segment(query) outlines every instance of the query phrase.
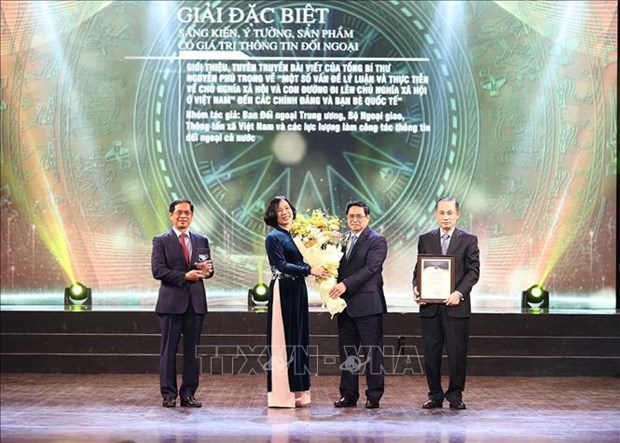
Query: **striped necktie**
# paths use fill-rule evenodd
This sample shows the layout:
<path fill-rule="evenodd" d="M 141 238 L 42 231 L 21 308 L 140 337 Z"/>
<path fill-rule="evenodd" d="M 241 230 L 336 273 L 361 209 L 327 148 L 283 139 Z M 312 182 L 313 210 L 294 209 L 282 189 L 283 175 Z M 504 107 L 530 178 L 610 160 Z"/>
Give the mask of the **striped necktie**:
<path fill-rule="evenodd" d="M 442 254 L 442 255 L 446 255 L 448 250 L 450 235 L 445 233 L 442 236 L 441 244 Z"/>
<path fill-rule="evenodd" d="M 351 252 L 352 251 L 357 239 L 357 237 L 356 235 L 352 235 L 349 241 L 348 246 L 346 252 L 346 258 L 347 260 L 350 258 Z"/>

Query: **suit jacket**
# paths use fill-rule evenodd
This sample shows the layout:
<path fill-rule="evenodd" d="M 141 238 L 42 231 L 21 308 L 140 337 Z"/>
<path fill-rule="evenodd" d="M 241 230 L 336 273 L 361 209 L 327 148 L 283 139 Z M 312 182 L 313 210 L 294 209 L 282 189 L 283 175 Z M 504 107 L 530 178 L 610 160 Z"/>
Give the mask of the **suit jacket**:
<path fill-rule="evenodd" d="M 387 312 L 386 302 L 384 297 L 382 272 L 388 249 L 386 240 L 382 235 L 367 226 L 360 234 L 347 261 L 345 253 L 339 263 L 338 282 L 343 282 L 347 289 L 342 297 L 347 303 L 346 313 L 353 318 L 376 314 L 381 314 Z"/>
<path fill-rule="evenodd" d="M 455 289 L 461 293 L 464 299 L 456 306 L 447 307 L 448 315 L 455 318 L 469 318 L 471 314 L 470 294 L 473 287 L 479 279 L 479 272 L 480 264 L 477 237 L 473 234 L 455 227 L 446 255 L 455 255 Z M 440 229 L 437 228 L 420 235 L 418 243 L 418 254 L 428 254 L 441 255 Z M 437 314 L 438 304 L 420 305 L 420 316 L 425 317 L 431 317 Z M 417 288 L 417 266 L 414 266 L 413 286 Z"/>
<path fill-rule="evenodd" d="M 192 252 L 189 265 L 186 263 L 179 240 L 173 229 L 161 235 L 154 237 L 151 261 L 153 277 L 161 282 L 155 312 L 159 314 L 181 314 L 185 313 L 191 301 L 195 314 L 205 314 L 207 310 L 207 303 L 203 279 L 194 282 L 184 280 L 185 273 L 195 268 L 194 264 L 198 259 L 199 249 L 206 248 L 210 256 L 209 243 L 206 236 L 190 231 L 190 239 L 192 247 Z"/>

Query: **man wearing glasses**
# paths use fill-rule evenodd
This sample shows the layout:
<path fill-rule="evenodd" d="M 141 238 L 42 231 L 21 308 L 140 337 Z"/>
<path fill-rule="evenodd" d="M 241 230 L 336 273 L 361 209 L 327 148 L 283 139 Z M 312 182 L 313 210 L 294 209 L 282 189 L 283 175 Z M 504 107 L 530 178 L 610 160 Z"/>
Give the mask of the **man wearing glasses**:
<path fill-rule="evenodd" d="M 199 408 L 203 404 L 194 397 L 199 384 L 200 367 L 196 352 L 207 308 L 206 294 L 203 279 L 212 278 L 214 271 L 207 237 L 190 229 L 194 207 L 190 200 L 180 199 L 172 202 L 169 207 L 169 218 L 172 223 L 172 229 L 165 233 L 154 238 L 151 260 L 153 277 L 161 282 L 155 311 L 159 317 L 161 332 L 159 368 L 161 394 L 163 398 L 162 406 L 168 408 L 176 407 L 176 397 L 180 396 L 181 406 L 186 407 Z M 177 388 L 176 354 L 181 335 L 183 336 L 183 372 L 181 388 Z"/>
<path fill-rule="evenodd" d="M 359 201 L 353 201 L 348 204 L 346 209 L 349 231 L 346 235 L 347 240 L 344 254 L 339 264 L 338 282 L 330 291 L 330 297 L 342 297 L 347 303 L 346 309 L 338 315 L 338 328 L 341 377 L 340 384 L 341 398 L 334 403 L 336 408 L 355 407 L 359 396 L 359 373 L 365 370 L 367 386 L 365 407 L 371 409 L 379 408 L 379 403 L 384 391 L 383 346 L 383 314 L 387 311 L 383 288 L 382 270 L 387 254 L 387 242 L 382 235 L 368 227 L 371 211 L 366 203 Z M 362 349 L 363 356 L 359 355 Z"/>

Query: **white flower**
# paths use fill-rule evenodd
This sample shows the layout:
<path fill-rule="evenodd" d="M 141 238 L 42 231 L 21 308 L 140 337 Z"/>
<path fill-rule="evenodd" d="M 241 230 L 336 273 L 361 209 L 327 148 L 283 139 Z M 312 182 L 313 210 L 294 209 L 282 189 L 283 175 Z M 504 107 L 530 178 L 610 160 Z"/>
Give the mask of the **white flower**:
<path fill-rule="evenodd" d="M 329 296 L 329 291 L 337 282 L 336 278 L 338 265 L 343 254 L 341 247 L 342 236 L 339 231 L 340 225 L 339 219 L 334 216 L 326 216 L 321 210 L 313 210 L 310 217 L 298 216 L 293 222 L 291 229 L 294 242 L 307 263 L 312 267 L 323 267 L 331 274 L 326 278 L 315 278 L 316 284 L 322 301 L 322 305 L 332 316 L 343 311 L 347 306 L 346 301 L 341 298 L 333 298 Z"/>

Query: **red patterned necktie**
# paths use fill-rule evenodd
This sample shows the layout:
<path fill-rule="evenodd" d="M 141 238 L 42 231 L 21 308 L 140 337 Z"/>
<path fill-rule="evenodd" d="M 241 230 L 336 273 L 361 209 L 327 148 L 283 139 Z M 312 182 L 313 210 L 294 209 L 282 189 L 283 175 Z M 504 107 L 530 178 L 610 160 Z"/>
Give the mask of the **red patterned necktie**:
<path fill-rule="evenodd" d="M 190 259 L 189 252 L 187 245 L 185 240 L 187 236 L 184 232 L 180 236 L 180 242 L 184 257 L 187 264 L 189 264 Z"/>

